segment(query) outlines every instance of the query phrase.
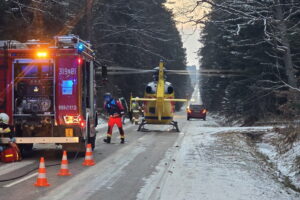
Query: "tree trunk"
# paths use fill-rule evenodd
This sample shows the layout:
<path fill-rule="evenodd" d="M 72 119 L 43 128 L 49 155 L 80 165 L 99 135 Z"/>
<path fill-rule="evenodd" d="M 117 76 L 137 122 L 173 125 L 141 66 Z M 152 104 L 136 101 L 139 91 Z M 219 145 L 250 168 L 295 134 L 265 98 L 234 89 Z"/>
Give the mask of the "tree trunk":
<path fill-rule="evenodd" d="M 44 29 L 43 15 L 40 10 L 34 9 L 33 12 L 33 19 L 32 21 L 30 33 L 31 37 L 30 39 L 37 39 L 42 40 L 46 38 L 44 38 L 44 34 L 43 27 Z M 31 4 L 32 7 L 34 8 L 38 8 L 40 7 L 40 3 L 35 1 L 34 0 Z"/>
<path fill-rule="evenodd" d="M 281 2 L 280 4 L 280 0 L 274 0 L 275 4 L 275 16 L 277 21 L 278 19 L 277 27 L 279 31 L 279 36 L 281 40 L 282 45 L 284 46 L 285 50 L 283 57 L 284 65 L 285 65 L 285 69 L 288 80 L 288 84 L 291 86 L 296 88 L 297 86 L 297 80 L 295 75 L 295 71 L 293 68 L 293 64 L 290 45 L 288 38 L 287 31 L 287 26 L 285 20 L 284 22 L 284 17 Z"/>
<path fill-rule="evenodd" d="M 92 11 L 94 0 L 86 0 L 86 26 L 87 26 L 86 29 L 87 39 L 88 41 L 92 41 L 92 28 L 93 24 L 92 21 L 93 23 L 92 16 Z"/>

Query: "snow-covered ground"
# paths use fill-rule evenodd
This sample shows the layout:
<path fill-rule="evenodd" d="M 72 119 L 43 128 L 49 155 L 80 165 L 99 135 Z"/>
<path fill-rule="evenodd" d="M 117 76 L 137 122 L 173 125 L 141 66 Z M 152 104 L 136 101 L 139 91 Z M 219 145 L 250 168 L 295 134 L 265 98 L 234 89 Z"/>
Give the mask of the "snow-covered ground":
<path fill-rule="evenodd" d="M 258 149 L 262 154 L 266 156 L 268 162 L 272 164 L 274 168 L 278 170 L 278 175 L 284 183 L 289 184 L 284 177 L 288 177 L 288 178 L 292 185 L 299 189 L 300 189 L 300 167 L 299 169 L 300 163 L 300 141 L 294 143 L 291 148 L 286 151 L 280 151 L 279 142 L 281 139 L 279 134 L 273 131 L 271 131 L 263 135 L 260 143 L 259 141 L 256 145 Z"/>
<path fill-rule="evenodd" d="M 104 119 L 100 117 L 98 117 L 98 124 L 96 128 L 96 129 L 100 129 L 106 127 L 107 125 L 107 120 Z"/>
<path fill-rule="evenodd" d="M 247 143 L 247 136 L 238 133 L 244 133 L 264 131 L 270 131 L 273 127 L 220 127 L 209 116 L 207 122 L 196 120 L 189 122 L 183 129 L 181 134 L 176 144 L 166 153 L 165 157 L 156 168 L 156 171 L 149 177 L 144 178 L 145 184 L 137 196 L 138 199 L 188 200 L 203 199 L 207 200 L 264 199 L 300 199 L 300 195 L 288 188 L 272 175 L 273 174 L 265 163 L 264 160 L 255 154 L 255 149 Z M 275 152 L 271 148 L 270 153 Z"/>

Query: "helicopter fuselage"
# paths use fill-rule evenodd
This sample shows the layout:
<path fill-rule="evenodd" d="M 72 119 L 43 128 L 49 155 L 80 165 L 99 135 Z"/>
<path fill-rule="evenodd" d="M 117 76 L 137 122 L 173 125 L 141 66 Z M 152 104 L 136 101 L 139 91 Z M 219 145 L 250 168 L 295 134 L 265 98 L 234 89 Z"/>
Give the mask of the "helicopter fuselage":
<path fill-rule="evenodd" d="M 174 99 L 174 91 L 172 86 L 170 82 L 165 82 L 164 87 L 164 92 L 163 90 L 164 95 L 163 98 L 158 97 L 156 89 L 157 89 L 157 82 L 151 82 L 147 85 L 144 97 L 148 99 L 154 99 L 157 101 L 145 101 L 144 104 L 144 118 L 147 124 L 169 124 L 173 119 L 175 109 L 175 105 L 174 102 L 170 101 L 165 101 L 165 99 Z"/>
<path fill-rule="evenodd" d="M 144 118 L 139 126 L 138 131 L 139 131 L 143 128 L 145 124 L 160 124 L 173 125 L 178 132 L 179 130 L 177 123 L 173 120 L 175 108 L 175 102 L 186 102 L 186 99 L 174 99 L 174 89 L 170 82 L 165 81 L 166 77 L 164 71 L 165 71 L 163 62 L 162 61 L 159 63 L 159 67 L 155 68 L 156 71 L 153 76 L 154 77 L 154 81 L 147 84 L 145 91 L 144 98 L 137 98 L 139 97 L 133 98 L 131 96 L 130 104 L 132 104 L 132 101 L 138 101 L 143 102 L 144 106 L 143 111 L 144 109 Z"/>

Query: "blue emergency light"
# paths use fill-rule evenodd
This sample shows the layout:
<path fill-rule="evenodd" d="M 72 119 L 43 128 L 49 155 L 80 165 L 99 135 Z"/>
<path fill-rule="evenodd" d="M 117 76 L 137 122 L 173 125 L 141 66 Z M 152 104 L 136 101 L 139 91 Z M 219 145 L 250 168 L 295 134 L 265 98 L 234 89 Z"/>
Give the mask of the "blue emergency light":
<path fill-rule="evenodd" d="M 78 53 L 79 53 L 83 52 L 85 47 L 83 43 L 78 43 L 77 46 Z"/>

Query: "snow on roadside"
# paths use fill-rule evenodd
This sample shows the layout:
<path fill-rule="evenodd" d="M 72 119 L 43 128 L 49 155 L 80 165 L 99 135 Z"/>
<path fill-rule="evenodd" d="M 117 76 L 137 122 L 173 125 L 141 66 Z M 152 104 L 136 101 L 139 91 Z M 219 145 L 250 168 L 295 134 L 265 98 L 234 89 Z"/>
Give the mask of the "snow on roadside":
<path fill-rule="evenodd" d="M 186 137 L 185 133 L 181 133 L 177 141 L 172 148 L 167 151 L 164 159 L 160 161 L 160 163 L 156 166 L 156 170 L 150 177 L 144 178 L 145 182 L 145 186 L 141 189 L 137 196 L 137 200 L 152 199 L 160 199 L 163 194 L 171 192 L 169 197 L 166 199 L 175 199 L 172 197 L 176 197 L 176 189 L 180 188 L 184 188 L 185 180 L 180 177 L 186 175 L 183 169 L 187 167 L 187 163 L 181 161 L 190 150 L 189 145 L 185 143 L 187 143 L 187 138 L 191 139 L 190 137 Z M 182 180 L 182 182 L 174 182 L 175 186 L 172 184 L 170 192 L 170 187 L 166 188 L 165 183 L 171 174 L 178 180 Z M 210 141 L 212 142 L 215 140 L 211 136 Z M 187 199 L 197 199 L 195 198 L 189 198 L 187 195 Z M 193 132 L 197 133 L 196 128 Z M 188 161 L 189 165 L 190 164 L 194 163 Z M 205 141 L 209 143 L 209 139 Z M 215 128 L 205 128 L 208 129 L 213 129 Z M 197 167 L 193 165 L 192 168 Z M 194 191 L 197 191 L 196 187 Z M 209 130 L 206 132 L 210 132 Z M 196 161 L 195 165 L 197 165 Z"/>
<path fill-rule="evenodd" d="M 167 152 L 165 157 L 156 168 L 156 171 L 150 177 L 144 178 L 145 184 L 137 196 L 137 199 L 164 199 L 162 200 L 205 199 L 209 200 L 217 199 L 296 199 L 285 190 L 282 185 L 277 182 L 266 172 L 262 169 L 260 164 L 254 156 L 252 148 L 247 145 L 245 141 L 239 139 L 237 134 L 231 134 L 233 133 L 265 131 L 270 131 L 274 127 L 217 127 L 213 124 L 209 122 L 200 122 L 201 126 L 199 125 L 199 121 L 191 121 L 184 133 L 179 138 L 176 144 Z M 271 148 L 269 152 L 274 152 Z"/>
<path fill-rule="evenodd" d="M 96 128 L 97 130 L 103 128 L 107 126 L 107 120 L 104 119 L 100 117 L 98 117 L 98 124 Z"/>
<path fill-rule="evenodd" d="M 294 143 L 292 148 L 285 152 L 281 153 L 279 151 L 278 147 L 276 147 L 274 141 L 278 141 L 279 136 L 278 133 L 273 132 L 269 132 L 263 136 L 262 141 L 261 143 L 257 143 L 256 145 L 258 149 L 259 152 L 266 156 L 267 156 L 268 162 L 273 164 L 272 165 L 280 172 L 279 176 L 282 175 L 286 177 L 288 177 L 291 182 L 296 188 L 300 189 L 300 167 L 299 169 L 300 161 L 300 141 Z"/>

